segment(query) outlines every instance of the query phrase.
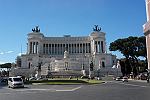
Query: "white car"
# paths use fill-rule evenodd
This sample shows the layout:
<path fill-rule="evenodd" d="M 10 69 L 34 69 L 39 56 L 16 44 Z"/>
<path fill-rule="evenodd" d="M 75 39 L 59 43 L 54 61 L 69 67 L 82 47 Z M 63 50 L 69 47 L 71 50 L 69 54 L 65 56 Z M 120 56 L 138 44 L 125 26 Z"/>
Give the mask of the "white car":
<path fill-rule="evenodd" d="M 30 82 L 32 80 L 36 80 L 38 78 L 34 77 L 29 78 Z"/>
<path fill-rule="evenodd" d="M 23 87 L 24 87 L 24 83 L 22 79 L 23 78 L 17 77 L 9 77 L 8 80 L 8 87 L 10 88 Z"/>
<path fill-rule="evenodd" d="M 115 80 L 117 81 L 121 81 L 122 79 L 122 77 L 116 77 Z"/>
<path fill-rule="evenodd" d="M 123 82 L 128 82 L 128 77 L 124 76 L 122 79 Z"/>

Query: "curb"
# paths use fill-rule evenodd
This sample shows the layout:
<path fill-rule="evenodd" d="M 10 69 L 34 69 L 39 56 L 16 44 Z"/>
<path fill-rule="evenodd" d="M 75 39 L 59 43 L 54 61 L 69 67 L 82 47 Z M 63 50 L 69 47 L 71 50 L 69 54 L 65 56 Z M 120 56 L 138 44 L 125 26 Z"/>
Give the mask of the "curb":
<path fill-rule="evenodd" d="M 100 82 L 102 83 L 75 83 L 71 84 L 67 83 L 61 84 L 57 83 L 59 84 L 55 83 L 57 84 L 44 83 L 32 83 L 32 85 L 88 85 L 101 84 L 108 83 L 104 81 Z"/>

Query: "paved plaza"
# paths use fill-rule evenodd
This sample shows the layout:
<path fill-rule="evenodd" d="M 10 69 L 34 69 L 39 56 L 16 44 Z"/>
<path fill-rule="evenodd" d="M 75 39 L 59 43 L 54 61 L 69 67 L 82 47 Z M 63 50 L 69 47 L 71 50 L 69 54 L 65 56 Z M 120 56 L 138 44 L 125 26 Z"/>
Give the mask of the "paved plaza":
<path fill-rule="evenodd" d="M 99 100 L 141 100 L 149 100 L 150 96 L 149 94 L 150 92 L 150 84 L 143 81 L 144 82 L 136 81 L 123 82 L 121 81 L 108 81 L 106 82 L 101 84 L 93 85 L 26 85 L 25 88 L 21 88 L 13 89 L 7 88 L 7 86 L 1 86 L 0 89 L 0 100 L 42 100 L 42 99 L 47 100 L 70 100 L 92 100 L 90 99 Z"/>

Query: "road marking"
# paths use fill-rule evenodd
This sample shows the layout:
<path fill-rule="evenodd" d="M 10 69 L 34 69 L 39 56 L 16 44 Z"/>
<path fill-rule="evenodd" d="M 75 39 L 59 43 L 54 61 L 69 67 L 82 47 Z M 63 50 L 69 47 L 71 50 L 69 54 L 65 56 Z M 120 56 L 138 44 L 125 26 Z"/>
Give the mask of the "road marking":
<path fill-rule="evenodd" d="M 28 91 L 55 91 L 55 89 L 23 89 L 21 90 L 14 90 L 17 91 L 23 92 Z"/>
<path fill-rule="evenodd" d="M 58 92 L 71 92 L 73 90 L 55 90 Z"/>
<path fill-rule="evenodd" d="M 77 87 L 71 90 L 73 90 L 74 91 L 79 89 L 83 86 L 78 86 L 80 87 Z"/>
<path fill-rule="evenodd" d="M 77 87 L 69 89 L 60 89 L 62 90 L 56 89 L 52 89 L 54 88 L 48 89 L 37 89 L 39 88 L 31 89 L 17 89 L 15 90 L 14 88 L 14 91 L 18 92 L 22 92 L 33 91 L 48 91 L 52 92 L 59 91 L 74 91 L 79 89 L 83 86 L 78 86 L 80 87 Z"/>
<path fill-rule="evenodd" d="M 83 86 L 81 86 L 68 90 L 55 90 L 58 91 L 63 91 L 61 92 L 66 91 L 71 91 L 69 92 L 74 91 L 79 89 Z"/>

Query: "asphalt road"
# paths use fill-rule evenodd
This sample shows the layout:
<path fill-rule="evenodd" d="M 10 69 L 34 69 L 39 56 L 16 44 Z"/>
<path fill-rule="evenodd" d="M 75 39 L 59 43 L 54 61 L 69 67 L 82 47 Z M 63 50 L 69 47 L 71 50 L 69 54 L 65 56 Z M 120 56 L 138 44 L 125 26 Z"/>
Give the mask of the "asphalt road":
<path fill-rule="evenodd" d="M 0 100 L 150 100 L 150 83 L 133 81 L 125 82 L 125 83 L 117 81 L 110 81 L 108 82 L 103 84 L 95 85 L 28 85 L 24 88 L 12 89 L 6 88 L 8 87 L 2 86 L 0 88 Z"/>

